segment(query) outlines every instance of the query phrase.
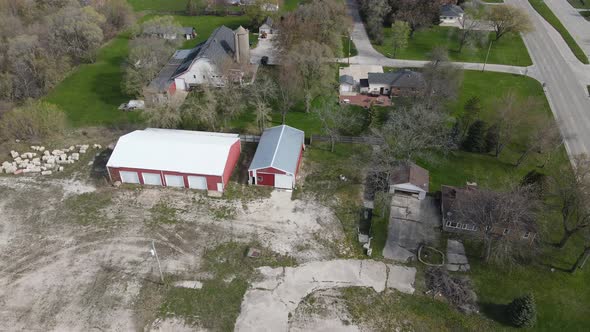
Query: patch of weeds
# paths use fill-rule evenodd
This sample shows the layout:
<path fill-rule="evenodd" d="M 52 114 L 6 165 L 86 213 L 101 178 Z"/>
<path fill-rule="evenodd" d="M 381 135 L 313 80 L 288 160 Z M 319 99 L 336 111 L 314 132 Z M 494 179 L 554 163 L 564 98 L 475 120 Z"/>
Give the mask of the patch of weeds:
<path fill-rule="evenodd" d="M 161 305 L 158 310 L 158 314 L 162 317 L 178 316 L 183 318 L 185 322 L 205 328 L 212 331 L 232 331 L 240 311 L 242 300 L 251 280 L 256 277 L 255 268 L 263 266 L 279 267 L 295 265 L 295 260 L 291 257 L 275 253 L 256 242 L 252 243 L 242 243 L 230 242 L 206 251 L 203 257 L 202 271 L 212 274 L 212 279 L 204 281 L 201 289 L 192 289 L 173 287 L 171 282 L 167 281 Z M 246 256 L 247 250 L 251 247 L 257 248 L 262 252 L 258 258 L 251 258 Z"/>
<path fill-rule="evenodd" d="M 366 324 L 376 331 L 456 331 L 497 330 L 502 328 L 494 322 L 478 314 L 464 314 L 452 308 L 444 302 L 418 294 L 410 295 L 387 289 L 380 294 L 369 288 L 352 287 L 342 289 L 341 295 L 345 301 L 348 311 L 356 324 Z"/>
<path fill-rule="evenodd" d="M 95 192 L 85 193 L 67 198 L 64 202 L 64 210 L 68 218 L 86 226 L 91 223 L 96 223 L 103 220 L 100 211 L 112 203 L 112 192 L 101 192 L 97 191 Z"/>
<path fill-rule="evenodd" d="M 229 200 L 240 200 L 243 204 L 260 199 L 270 198 L 273 189 L 272 187 L 264 186 L 245 185 L 230 181 L 225 189 L 223 198 Z"/>
<path fill-rule="evenodd" d="M 152 218 L 152 222 L 160 224 L 172 224 L 177 222 L 177 216 L 176 218 L 177 209 L 170 207 L 167 203 L 163 202 L 159 202 L 150 209 L 150 213 Z"/>
<path fill-rule="evenodd" d="M 227 205 L 220 205 L 222 206 L 211 207 L 210 209 L 215 220 L 230 220 L 234 219 L 237 213 L 235 207 Z"/>

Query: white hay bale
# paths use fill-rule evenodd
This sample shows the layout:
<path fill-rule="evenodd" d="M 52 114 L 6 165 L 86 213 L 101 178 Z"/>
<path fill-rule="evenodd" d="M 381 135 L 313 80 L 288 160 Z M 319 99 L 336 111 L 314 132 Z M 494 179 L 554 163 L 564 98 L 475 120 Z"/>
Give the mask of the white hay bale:
<path fill-rule="evenodd" d="M 77 160 L 75 161 L 79 160 L 79 155 L 80 157 L 79 153 L 72 153 L 70 157 L 72 158 L 70 159 Z"/>
<path fill-rule="evenodd" d="M 63 165 L 62 167 L 61 165 L 58 169 L 59 172 L 62 172 L 64 169 Z"/>
<path fill-rule="evenodd" d="M 51 175 L 52 173 L 52 171 L 48 170 L 44 170 L 46 171 L 42 171 L 41 174 L 42 175 Z"/>
<path fill-rule="evenodd" d="M 10 153 L 12 158 L 14 159 L 18 157 L 19 157 L 19 153 L 15 151 L 11 150 Z"/>

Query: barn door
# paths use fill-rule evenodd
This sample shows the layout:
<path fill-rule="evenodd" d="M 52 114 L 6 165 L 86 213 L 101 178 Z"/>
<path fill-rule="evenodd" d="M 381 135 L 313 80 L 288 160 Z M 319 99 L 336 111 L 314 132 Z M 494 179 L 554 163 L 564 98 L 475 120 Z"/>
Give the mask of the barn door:
<path fill-rule="evenodd" d="M 138 184 L 140 183 L 138 174 L 137 172 L 125 171 L 120 171 L 119 173 L 121 178 L 121 182 L 124 183 L 129 183 Z"/>
<path fill-rule="evenodd" d="M 293 179 L 291 175 L 289 175 L 275 174 L 275 188 L 292 189 L 293 187 L 293 183 L 292 179 Z"/>
<path fill-rule="evenodd" d="M 206 177 L 200 176 L 188 176 L 189 188 L 193 189 L 206 190 L 207 188 L 207 184 Z"/>
<path fill-rule="evenodd" d="M 184 180 L 183 176 L 173 175 L 167 175 L 169 174 L 165 175 L 166 184 L 167 186 L 176 187 L 184 187 Z"/>

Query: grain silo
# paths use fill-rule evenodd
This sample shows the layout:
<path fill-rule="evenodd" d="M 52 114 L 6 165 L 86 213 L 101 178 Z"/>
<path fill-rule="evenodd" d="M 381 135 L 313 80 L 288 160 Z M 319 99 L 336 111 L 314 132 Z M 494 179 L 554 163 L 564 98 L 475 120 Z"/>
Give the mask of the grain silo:
<path fill-rule="evenodd" d="M 250 60 L 249 36 L 249 31 L 241 26 L 235 31 L 236 58 L 236 62 L 243 64 L 248 64 Z"/>

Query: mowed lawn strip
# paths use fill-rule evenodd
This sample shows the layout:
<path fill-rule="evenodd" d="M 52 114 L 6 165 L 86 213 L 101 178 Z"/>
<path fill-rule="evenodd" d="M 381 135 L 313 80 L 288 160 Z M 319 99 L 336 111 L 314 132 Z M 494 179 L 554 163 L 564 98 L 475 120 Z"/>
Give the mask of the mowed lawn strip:
<path fill-rule="evenodd" d="M 573 53 L 581 62 L 585 64 L 589 64 L 588 58 L 584 52 L 577 43 L 565 27 L 547 5 L 541 0 L 529 0 L 529 2 L 534 9 L 550 24 L 557 30 L 569 47 Z"/>
<path fill-rule="evenodd" d="M 583 9 L 590 9 L 590 0 L 567 0 L 574 8 Z"/>
<path fill-rule="evenodd" d="M 144 11 L 148 10 L 152 11 L 169 12 L 178 11 L 182 11 L 186 10 L 187 0 L 127 0 L 131 5 L 135 11 Z"/>
<path fill-rule="evenodd" d="M 444 47 L 448 49 L 450 60 L 461 62 L 475 62 L 484 63 L 489 45 L 489 41 L 475 47 L 464 46 L 462 51 L 458 53 L 459 47 L 459 29 L 454 27 L 445 27 L 435 26 L 430 28 L 416 31 L 405 49 L 398 50 L 395 58 L 401 59 L 422 60 L 427 60 L 430 54 L 435 47 Z M 494 40 L 492 46 L 487 63 L 521 66 L 527 66 L 532 65 L 532 61 L 520 35 L 514 34 L 506 34 L 496 41 L 493 32 L 489 32 L 489 36 L 488 40 Z M 389 57 L 393 57 L 393 52 L 391 32 L 391 28 L 384 28 L 384 41 L 382 45 L 378 45 L 374 43 L 375 48 L 383 54 Z"/>

